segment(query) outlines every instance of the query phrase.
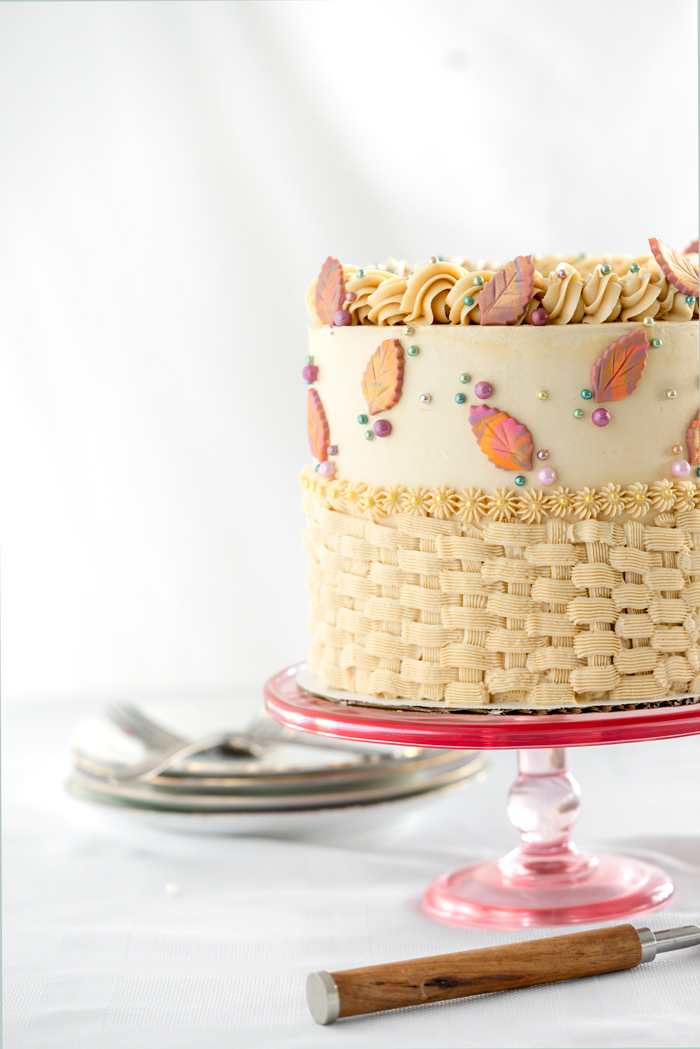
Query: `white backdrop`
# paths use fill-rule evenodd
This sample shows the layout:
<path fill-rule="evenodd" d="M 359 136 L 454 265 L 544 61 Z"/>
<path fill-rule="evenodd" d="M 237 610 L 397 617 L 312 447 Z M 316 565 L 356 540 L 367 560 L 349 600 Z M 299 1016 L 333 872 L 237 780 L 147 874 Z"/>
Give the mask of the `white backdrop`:
<path fill-rule="evenodd" d="M 450 252 L 497 257 L 532 251 L 643 251 L 651 234 L 681 248 L 697 235 L 696 10 L 692 0 L 562 3 L 558 0 L 285 2 L 26 3 L 0 4 L 0 330 L 2 357 L 4 695 L 161 694 L 255 683 L 307 650 L 297 471 L 308 459 L 304 421 L 305 288 L 328 253 L 361 265 L 390 254 L 415 260 Z"/>

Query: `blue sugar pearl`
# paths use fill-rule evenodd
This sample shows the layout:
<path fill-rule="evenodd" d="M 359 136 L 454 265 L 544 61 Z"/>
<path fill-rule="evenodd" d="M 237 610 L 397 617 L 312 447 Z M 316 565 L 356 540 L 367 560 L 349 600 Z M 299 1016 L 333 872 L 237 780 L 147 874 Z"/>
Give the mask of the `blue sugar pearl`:
<path fill-rule="evenodd" d="M 362 414 L 358 415 L 357 420 L 358 424 L 362 425 L 366 425 L 367 424 L 369 420 L 367 415 L 365 414 Z"/>
<path fill-rule="evenodd" d="M 700 468 L 697 468 L 696 471 L 696 476 L 700 477 Z"/>
<path fill-rule="evenodd" d="M 475 301 L 473 297 L 469 295 L 468 295 L 464 297 L 464 304 L 469 307 L 473 306 Z"/>
<path fill-rule="evenodd" d="M 592 390 L 587 389 L 582 389 L 580 395 L 584 400 L 590 400 L 593 396 Z"/>
<path fill-rule="evenodd" d="M 316 473 L 317 472 L 319 471 L 320 464 L 316 464 L 314 468 Z"/>
<path fill-rule="evenodd" d="M 522 475 L 515 476 L 514 483 L 520 487 L 526 484 L 526 478 Z"/>
<path fill-rule="evenodd" d="M 419 352 L 418 346 L 414 345 L 410 345 L 407 349 L 408 355 L 412 356 L 416 356 Z"/>
<path fill-rule="evenodd" d="M 371 430 L 367 430 L 364 435 L 366 440 L 371 441 L 375 440 L 375 435 L 373 431 Z"/>
<path fill-rule="evenodd" d="M 662 340 L 659 338 L 655 338 L 651 340 L 651 346 L 656 349 L 660 348 L 662 345 Z"/>
<path fill-rule="evenodd" d="M 688 305 L 690 306 L 694 306 L 695 302 L 695 297 L 693 296 L 686 296 L 685 300 Z"/>
<path fill-rule="evenodd" d="M 465 403 L 467 398 L 466 397 L 463 393 L 458 393 L 455 395 L 455 399 L 456 403 L 460 404 L 464 404 Z"/>

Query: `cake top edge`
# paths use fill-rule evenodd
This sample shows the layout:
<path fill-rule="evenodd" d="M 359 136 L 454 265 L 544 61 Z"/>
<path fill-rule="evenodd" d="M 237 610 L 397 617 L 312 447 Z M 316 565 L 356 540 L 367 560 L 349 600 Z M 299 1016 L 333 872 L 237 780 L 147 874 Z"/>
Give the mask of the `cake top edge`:
<path fill-rule="evenodd" d="M 694 241 L 681 254 L 656 238 L 649 238 L 651 253 L 638 256 L 622 255 L 520 255 L 504 264 L 458 256 L 431 256 L 427 263 L 410 266 L 406 261 L 393 259 L 363 268 L 328 257 L 307 292 L 306 305 L 314 326 L 445 324 L 516 325 L 524 323 L 534 325 L 654 320 L 687 321 L 698 316 L 698 241 Z"/>

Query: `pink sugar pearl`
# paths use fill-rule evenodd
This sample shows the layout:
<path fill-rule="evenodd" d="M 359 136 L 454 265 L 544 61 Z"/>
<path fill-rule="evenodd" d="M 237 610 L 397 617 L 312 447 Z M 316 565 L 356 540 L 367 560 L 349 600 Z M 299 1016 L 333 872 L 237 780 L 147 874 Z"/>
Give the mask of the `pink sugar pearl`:
<path fill-rule="evenodd" d="M 493 386 L 487 382 L 483 381 L 477 383 L 474 388 L 475 395 L 480 399 L 485 400 L 492 396 L 493 392 Z"/>
<path fill-rule="evenodd" d="M 357 293 L 350 291 L 346 293 L 346 299 L 348 302 L 352 302 L 356 301 L 357 297 Z"/>
<path fill-rule="evenodd" d="M 373 424 L 373 428 L 374 432 L 377 437 L 387 437 L 392 431 L 392 425 L 387 419 L 380 419 Z"/>
<path fill-rule="evenodd" d="M 334 478 L 336 471 L 336 463 L 326 460 L 319 465 L 319 475 L 325 478 Z"/>
<path fill-rule="evenodd" d="M 338 309 L 334 315 L 334 325 L 339 326 L 346 326 L 351 324 L 352 319 L 351 314 L 348 310 L 342 309 Z"/>
<path fill-rule="evenodd" d="M 549 453 L 547 449 L 542 449 L 537 452 L 537 458 L 542 461 L 548 459 Z"/>
<path fill-rule="evenodd" d="M 306 382 L 310 383 L 315 382 L 318 376 L 318 367 L 314 365 L 306 365 L 302 371 L 302 375 Z"/>
<path fill-rule="evenodd" d="M 599 408 L 592 411 L 591 419 L 594 424 L 599 427 L 604 427 L 610 422 L 611 418 L 610 412 L 604 408 Z"/>
<path fill-rule="evenodd" d="M 544 486 L 548 486 L 554 483 L 557 477 L 555 470 L 551 467 L 543 467 L 537 471 L 537 478 L 540 484 Z"/>
<path fill-rule="evenodd" d="M 675 477 L 682 478 L 686 477 L 690 474 L 691 468 L 689 462 L 683 459 L 677 459 L 672 464 L 671 471 Z"/>
<path fill-rule="evenodd" d="M 536 326 L 541 326 L 546 325 L 549 319 L 548 313 L 541 307 L 534 309 L 530 317 L 531 323 Z"/>

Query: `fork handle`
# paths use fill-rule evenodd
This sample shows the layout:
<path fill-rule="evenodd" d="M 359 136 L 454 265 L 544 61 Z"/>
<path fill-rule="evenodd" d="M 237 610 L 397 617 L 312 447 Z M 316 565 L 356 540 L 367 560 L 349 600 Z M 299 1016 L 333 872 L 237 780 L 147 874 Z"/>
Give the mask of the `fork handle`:
<path fill-rule="evenodd" d="M 174 745 L 143 760 L 123 767 L 114 771 L 110 777 L 110 781 L 116 783 L 138 782 L 152 778 L 183 759 L 213 748 L 225 746 L 229 749 L 234 749 L 236 738 L 229 732 L 210 736 L 185 744 Z M 260 750 L 253 745 L 239 748 L 241 753 L 254 758 Z"/>

